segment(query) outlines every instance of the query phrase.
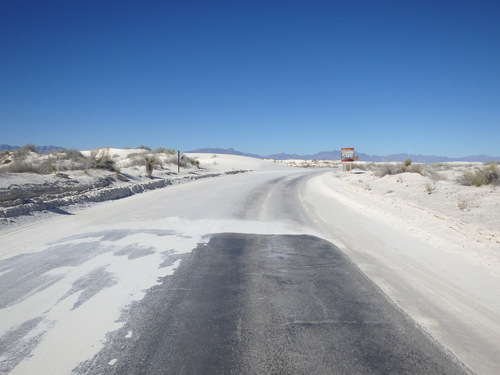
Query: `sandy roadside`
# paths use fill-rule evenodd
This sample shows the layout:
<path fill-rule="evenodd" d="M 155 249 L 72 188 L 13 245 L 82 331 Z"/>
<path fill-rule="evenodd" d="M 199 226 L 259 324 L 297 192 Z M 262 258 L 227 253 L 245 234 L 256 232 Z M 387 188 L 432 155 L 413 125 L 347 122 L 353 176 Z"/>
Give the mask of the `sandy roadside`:
<path fill-rule="evenodd" d="M 468 223 L 452 211 L 446 211 L 447 202 L 436 194 L 436 207 L 430 199 L 421 204 L 417 202 L 423 176 L 408 173 L 399 176 L 373 177 L 371 173 L 347 174 L 335 170 L 309 180 L 304 189 L 302 199 L 312 218 L 317 218 L 318 227 L 328 239 L 340 247 L 360 268 L 375 283 L 404 311 L 410 315 L 424 330 L 453 353 L 470 368 L 481 374 L 495 374 L 500 366 L 500 293 L 499 231 L 476 225 L 474 221 L 487 214 L 488 206 L 475 213 L 468 212 Z M 446 195 L 445 185 L 464 194 L 463 190 L 476 188 L 459 186 L 455 187 L 447 181 L 443 186 L 438 183 L 438 188 Z M 397 178 L 406 182 L 399 192 Z M 497 192 L 493 188 L 493 197 L 498 200 Z M 491 221 L 497 220 L 494 213 Z M 478 190 L 471 190 L 478 196 Z"/>

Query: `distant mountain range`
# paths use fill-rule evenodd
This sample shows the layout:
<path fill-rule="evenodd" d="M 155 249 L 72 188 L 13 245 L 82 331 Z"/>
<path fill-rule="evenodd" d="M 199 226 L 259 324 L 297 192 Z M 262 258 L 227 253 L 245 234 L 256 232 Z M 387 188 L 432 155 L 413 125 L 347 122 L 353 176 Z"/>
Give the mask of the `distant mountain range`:
<path fill-rule="evenodd" d="M 479 162 L 500 161 L 500 157 L 493 157 L 485 155 L 480 155 L 452 158 L 444 156 L 404 154 L 393 154 L 384 156 L 370 155 L 363 153 L 356 153 L 359 157 L 359 161 L 382 162 L 398 162 L 403 161 L 409 157 L 413 162 L 420 163 L 427 163 L 450 162 L 456 161 Z M 341 150 L 325 151 L 314 154 L 306 155 L 290 154 L 286 153 L 274 154 L 265 156 L 237 151 L 232 148 L 225 149 L 215 148 L 204 148 L 191 151 L 189 153 L 201 153 L 228 154 L 267 159 L 285 160 L 289 159 L 310 160 L 314 159 L 321 160 L 341 160 Z"/>
<path fill-rule="evenodd" d="M 383 156 L 365 154 L 356 152 L 360 161 L 381 162 L 398 162 L 403 161 L 409 157 L 414 163 L 427 163 L 450 162 L 458 161 L 475 162 L 479 162 L 500 161 L 500 156 L 495 157 L 484 155 L 480 155 L 452 158 L 444 156 L 406 154 L 394 154 Z M 240 152 L 231 148 L 224 149 L 218 148 L 203 148 L 186 152 L 193 153 L 201 153 L 226 154 L 244 156 L 262 159 L 267 159 L 286 160 L 290 159 L 309 160 L 317 159 L 318 160 L 341 160 L 341 150 L 325 151 L 308 155 L 303 155 L 283 153 L 268 155 L 265 156 L 256 154 Z M 44 153 L 56 150 L 61 150 L 65 148 L 55 146 L 36 146 L 39 152 Z M 13 146 L 2 144 L 0 147 L 0 151 L 20 149 L 20 146 Z"/>
<path fill-rule="evenodd" d="M 235 150 L 232 148 L 223 149 L 219 148 L 202 148 L 204 149 L 199 149 L 191 151 L 185 151 L 188 153 L 203 153 L 222 154 L 237 155 L 262 159 L 264 157 L 260 155 L 248 153 L 245 153 Z"/>
<path fill-rule="evenodd" d="M 55 150 L 63 150 L 64 148 L 56 146 L 37 146 L 37 148 L 38 152 L 42 153 L 46 153 Z M 2 144 L 0 146 L 0 151 L 13 150 L 19 149 L 21 147 L 17 146 L 14 146 Z"/>

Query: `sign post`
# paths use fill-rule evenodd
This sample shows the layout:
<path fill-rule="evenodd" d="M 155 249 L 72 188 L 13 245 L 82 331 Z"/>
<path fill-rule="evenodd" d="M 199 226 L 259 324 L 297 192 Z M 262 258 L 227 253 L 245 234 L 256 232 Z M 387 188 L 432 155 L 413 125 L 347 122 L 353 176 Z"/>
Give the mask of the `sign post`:
<path fill-rule="evenodd" d="M 344 163 L 349 163 L 350 170 L 352 173 L 352 163 L 355 159 L 354 152 L 354 148 L 342 148 L 341 151 L 341 156 L 344 167 L 344 171 L 347 171 L 347 165 Z"/>

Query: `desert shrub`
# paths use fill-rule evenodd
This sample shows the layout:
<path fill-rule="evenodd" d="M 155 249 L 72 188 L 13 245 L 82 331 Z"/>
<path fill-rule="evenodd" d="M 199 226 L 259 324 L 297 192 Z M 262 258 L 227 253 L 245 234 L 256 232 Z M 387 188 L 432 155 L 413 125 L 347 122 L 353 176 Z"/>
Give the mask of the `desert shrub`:
<path fill-rule="evenodd" d="M 55 167 L 49 159 L 43 159 L 30 161 L 23 159 L 15 159 L 7 165 L 6 172 L 13 173 L 25 173 L 48 174 L 55 172 Z"/>
<path fill-rule="evenodd" d="M 412 159 L 408 158 L 403 161 L 403 168 L 406 170 L 410 168 L 412 164 Z"/>
<path fill-rule="evenodd" d="M 24 146 L 20 149 L 24 149 L 27 150 L 31 152 L 38 153 L 38 147 L 34 144 L 28 144 Z"/>
<path fill-rule="evenodd" d="M 152 178 L 152 174 L 154 169 L 155 163 L 157 162 L 154 157 L 150 156 L 146 156 L 144 159 L 146 167 L 146 172 L 149 177 Z"/>
<path fill-rule="evenodd" d="M 140 153 L 136 153 L 130 154 L 127 157 L 127 166 L 130 167 L 141 167 L 145 165 L 145 160 L 146 158 L 150 158 L 153 160 L 153 164 L 154 168 L 162 168 L 162 160 L 159 159 L 161 158 L 156 157 L 154 153 L 144 152 Z"/>
<path fill-rule="evenodd" d="M 500 169 L 498 163 L 494 162 L 488 162 L 490 163 L 486 163 L 485 168 L 484 166 L 483 173 L 485 174 L 486 180 L 488 184 L 496 185 L 500 185 Z"/>
<path fill-rule="evenodd" d="M 73 170 L 84 170 L 88 169 L 92 166 L 91 161 L 83 155 L 80 151 L 72 149 L 64 149 L 64 150 L 50 154 L 55 160 L 55 164 L 58 171 Z"/>
<path fill-rule="evenodd" d="M 85 157 L 83 155 L 80 151 L 73 149 L 65 149 L 61 151 L 60 154 L 62 154 L 64 159 L 71 160 L 78 160 Z"/>
<path fill-rule="evenodd" d="M 17 150 L 15 151 L 20 154 L 22 153 L 29 154 L 30 152 L 35 153 L 39 153 L 38 148 L 35 144 L 28 144 L 24 146 Z"/>
<path fill-rule="evenodd" d="M 54 173 L 58 171 L 79 170 L 84 170 L 89 168 L 92 166 L 91 161 L 87 158 L 79 151 L 70 149 L 53 151 L 47 154 L 37 154 L 33 155 L 31 149 L 26 148 L 27 152 L 23 151 L 16 155 L 12 154 L 12 158 L 4 170 L 5 172 L 16 173 L 34 173 L 43 174 Z M 34 157 L 29 158 L 27 156 L 31 153 Z"/>
<path fill-rule="evenodd" d="M 37 151 L 37 147 L 33 144 L 29 144 L 13 151 L 8 156 L 7 154 L 4 162 L 5 168 L 3 168 L 3 172 L 14 173 L 30 173 L 47 174 L 53 171 L 50 162 L 47 158 L 40 158 Z"/>
<path fill-rule="evenodd" d="M 149 151 L 153 151 L 152 150 L 151 148 L 147 146 L 142 145 L 136 148 L 139 149 L 145 150 Z"/>
<path fill-rule="evenodd" d="M 463 172 L 462 176 L 459 177 L 457 181 L 460 184 L 466 186 L 481 186 L 484 184 L 484 180 L 481 177 L 477 170 L 475 171 L 467 171 Z"/>
<path fill-rule="evenodd" d="M 191 163 L 194 167 L 199 168 L 200 168 L 200 161 L 197 159 L 192 159 Z"/>
<path fill-rule="evenodd" d="M 165 157 L 162 157 L 161 160 L 166 164 L 177 165 L 178 161 L 177 155 L 174 155 L 170 154 Z"/>
<path fill-rule="evenodd" d="M 417 173 L 423 176 L 438 180 L 440 178 L 428 167 L 424 165 L 420 164 L 413 164 L 411 159 L 405 159 L 401 164 L 397 164 L 389 163 L 380 164 L 374 167 L 370 166 L 370 168 L 375 168 L 374 176 L 383 177 L 387 175 L 392 175 L 404 173 L 408 172 L 411 173 Z"/>
<path fill-rule="evenodd" d="M 423 166 L 419 165 L 418 169 L 416 172 L 420 174 L 425 177 L 427 177 L 435 181 L 443 180 L 446 179 L 431 166 L 425 165 L 427 166 Z"/>
<path fill-rule="evenodd" d="M 180 160 L 179 162 L 180 166 L 186 168 L 190 166 L 195 166 L 193 167 L 199 168 L 200 162 L 199 164 L 199 160 L 184 155 Z"/>
<path fill-rule="evenodd" d="M 3 171 L 11 173 L 28 173 L 47 174 L 59 171 L 88 169 L 90 165 L 89 160 L 76 150 L 61 150 L 53 151 L 47 154 L 33 153 L 34 146 L 26 146 L 7 155 L 3 163 L 5 167 Z"/>
<path fill-rule="evenodd" d="M 429 183 L 425 185 L 426 191 L 428 194 L 432 194 L 436 189 L 436 185 L 433 183 Z"/>
<path fill-rule="evenodd" d="M 461 177 L 459 177 L 458 181 L 461 185 L 470 186 L 474 186 L 478 187 L 489 184 L 496 185 L 500 185 L 500 170 L 497 163 L 493 162 L 489 162 L 484 165 L 481 169 L 476 169 L 472 171 L 465 171 Z"/>
<path fill-rule="evenodd" d="M 417 173 L 421 175 L 425 176 L 427 172 L 427 168 L 426 170 L 421 164 L 412 164 L 409 170 L 406 171 L 413 173 Z"/>
<path fill-rule="evenodd" d="M 392 175 L 404 172 L 401 168 L 401 166 L 389 163 L 385 163 L 377 166 L 377 168 L 374 173 L 374 175 L 379 177 L 383 177 L 387 175 Z"/>
<path fill-rule="evenodd" d="M 446 163 L 435 163 L 433 164 L 432 165 L 433 169 L 439 171 L 447 171 L 451 169 L 452 167 L 450 164 Z"/>
<path fill-rule="evenodd" d="M 4 165 L 9 163 L 12 162 L 11 156 L 11 152 L 9 151 L 5 151 L 0 154 L 0 164 Z"/>
<path fill-rule="evenodd" d="M 353 168 L 354 169 L 365 171 L 377 170 L 375 169 L 377 169 L 374 163 L 366 163 L 360 162 L 362 163 L 354 163 Z M 332 165 L 331 167 L 333 167 Z"/>
<path fill-rule="evenodd" d="M 116 171 L 116 167 L 114 162 L 109 154 L 109 150 L 104 150 L 92 150 L 90 154 L 90 164 L 92 168 L 101 169 L 112 171 Z"/>
<path fill-rule="evenodd" d="M 172 149 L 166 149 L 162 147 L 158 147 L 155 151 L 157 153 L 161 153 L 169 155 L 174 155 L 176 154 L 176 150 Z"/>
<path fill-rule="evenodd" d="M 462 198 L 459 198 L 457 202 L 457 207 L 461 210 L 466 210 L 468 207 L 468 201 Z"/>
<path fill-rule="evenodd" d="M 134 167 L 143 166 L 144 164 L 144 155 L 142 154 L 135 153 L 127 156 L 128 162 L 127 166 L 130 167 Z"/>
<path fill-rule="evenodd" d="M 38 154 L 38 150 L 36 145 L 32 144 L 28 144 L 12 152 L 13 159 L 17 159 L 20 160 L 24 159 L 29 155 L 32 153 Z"/>
<path fill-rule="evenodd" d="M 132 159 L 139 158 L 142 160 L 143 157 L 146 153 L 147 155 L 147 150 L 146 150 L 139 152 L 135 152 L 127 154 L 126 158 L 128 159 Z"/>

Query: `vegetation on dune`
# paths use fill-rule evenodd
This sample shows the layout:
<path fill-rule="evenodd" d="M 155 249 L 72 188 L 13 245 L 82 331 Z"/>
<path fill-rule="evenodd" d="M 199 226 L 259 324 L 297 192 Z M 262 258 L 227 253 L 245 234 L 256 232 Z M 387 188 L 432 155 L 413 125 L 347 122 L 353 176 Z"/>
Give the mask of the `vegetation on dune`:
<path fill-rule="evenodd" d="M 500 170 L 499 163 L 494 161 L 486 163 L 482 167 L 477 167 L 464 171 L 462 175 L 458 178 L 456 182 L 465 186 L 474 186 L 479 187 L 485 185 L 500 185 Z M 375 175 L 380 177 L 408 172 L 417 173 L 435 180 L 439 179 L 439 174 L 435 171 L 441 171 L 451 167 L 449 166 L 445 166 L 441 163 L 434 165 L 416 165 L 412 164 L 410 159 L 406 159 L 402 164 L 393 164 L 387 163 L 378 165 L 376 168 Z M 429 194 L 434 190 L 431 185 L 428 189 Z"/>
<path fill-rule="evenodd" d="M 498 163 L 493 161 L 483 165 L 481 168 L 470 171 L 465 171 L 462 176 L 458 179 L 458 183 L 467 186 L 474 186 L 479 187 L 485 185 L 500 185 L 500 169 Z"/>
<path fill-rule="evenodd" d="M 169 155 L 176 155 L 177 151 L 173 149 L 166 149 L 162 147 L 160 147 L 155 150 L 156 153 L 161 154 L 161 153 Z"/>
<path fill-rule="evenodd" d="M 376 170 L 375 175 L 379 177 L 383 177 L 387 175 L 391 175 L 403 173 L 408 172 L 421 173 L 421 168 L 412 164 L 412 159 L 405 159 L 401 164 L 396 164 L 386 163 L 378 165 Z"/>
<path fill-rule="evenodd" d="M 442 179 L 437 171 L 440 169 L 431 164 L 427 165 L 423 164 L 414 164 L 411 159 L 407 159 L 401 163 L 386 163 L 375 165 L 370 163 L 370 169 L 375 170 L 374 175 L 379 177 L 383 177 L 387 175 L 394 175 L 404 173 L 417 173 L 421 175 L 429 178 L 433 180 L 437 180 Z"/>
<path fill-rule="evenodd" d="M 146 170 L 147 175 L 151 178 L 152 178 L 152 174 L 154 169 L 155 162 L 157 162 L 155 158 L 150 156 L 147 156 L 143 159 L 145 160 Z"/>
<path fill-rule="evenodd" d="M 113 172 L 120 174 L 121 170 L 116 164 L 118 155 L 111 156 L 108 148 L 103 149 L 91 150 L 89 156 L 83 155 L 80 151 L 71 149 L 55 150 L 48 153 L 40 153 L 36 145 L 30 144 L 12 151 L 5 151 L 0 154 L 0 173 L 25 173 L 48 174 L 62 171 L 77 170 L 99 169 Z M 150 148 L 146 146 L 141 146 L 137 148 L 138 152 L 134 153 L 130 153 L 127 157 L 129 159 L 128 167 L 138 166 L 146 168 L 146 173 L 151 177 L 154 169 L 161 169 L 165 165 L 178 165 L 177 152 L 171 149 L 167 149 L 160 147 L 154 151 Z M 199 162 L 195 159 L 184 156 L 180 161 L 180 165 L 185 168 L 194 167 L 199 167 Z"/>
<path fill-rule="evenodd" d="M 90 157 L 91 167 L 97 169 L 102 169 L 111 171 L 116 172 L 116 166 L 114 161 L 109 154 L 109 150 L 105 149 L 101 149 L 99 150 L 91 150 Z"/>
<path fill-rule="evenodd" d="M 442 173 L 453 168 L 453 164 L 447 163 L 434 163 L 430 164 L 420 163 L 416 164 L 409 158 L 401 162 L 369 163 L 357 162 L 353 163 L 353 170 L 364 171 L 373 171 L 373 175 L 377 177 L 383 177 L 389 175 L 396 175 L 404 173 L 416 173 L 435 181 L 447 179 L 446 175 Z M 491 161 L 482 165 L 478 165 L 470 164 L 460 177 L 455 180 L 456 183 L 466 186 L 474 186 L 478 187 L 487 185 L 500 186 L 500 162 Z M 331 161 L 305 160 L 303 161 L 292 161 L 284 164 L 293 166 L 306 168 L 313 167 L 326 167 L 331 168 L 340 167 L 342 163 Z M 432 194 L 436 189 L 436 185 L 430 182 L 426 187 L 427 194 Z"/>
<path fill-rule="evenodd" d="M 30 144 L 13 151 L 7 151 L 2 154 L 1 161 L 2 168 L 0 170 L 4 172 L 15 173 L 27 173 L 48 174 L 60 171 L 88 169 L 90 166 L 90 161 L 82 154 L 79 151 L 70 149 L 52 151 L 46 154 L 39 153 L 36 146 Z"/>
<path fill-rule="evenodd" d="M 152 170 L 157 169 L 161 169 L 166 165 L 179 165 L 184 168 L 194 167 L 199 168 L 199 161 L 193 158 L 183 155 L 179 161 L 178 158 L 177 151 L 172 149 L 167 149 L 160 147 L 153 151 L 145 148 L 141 145 L 140 151 L 129 153 L 126 158 L 128 167 L 140 167 L 146 165 L 145 167 L 152 166 Z M 149 176 L 148 170 L 146 171 Z"/>

